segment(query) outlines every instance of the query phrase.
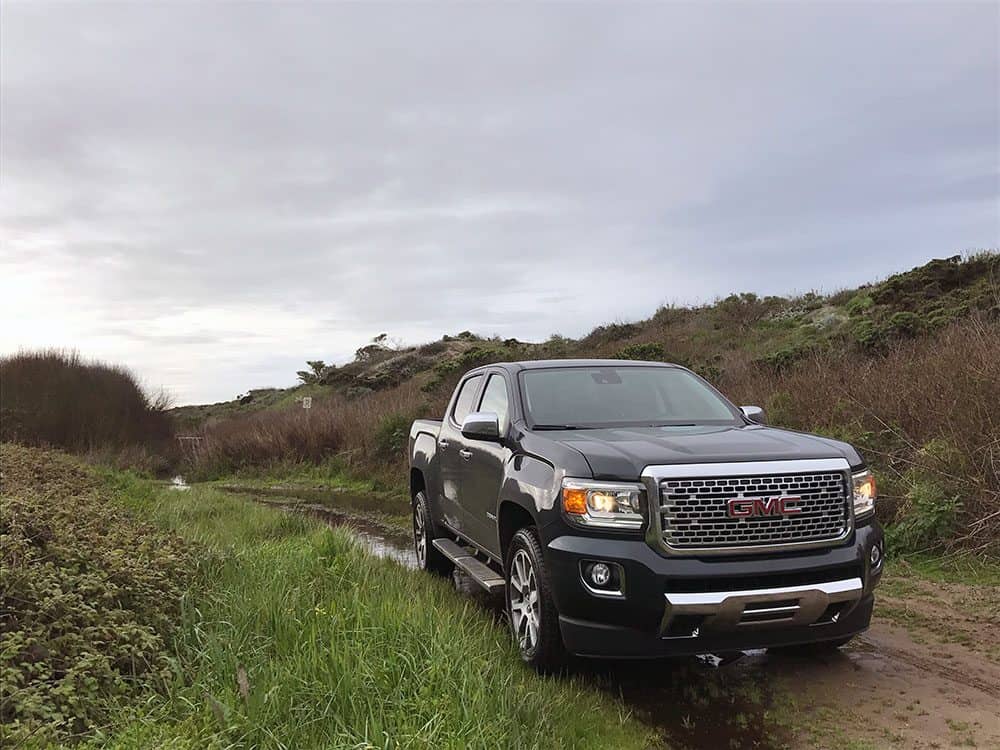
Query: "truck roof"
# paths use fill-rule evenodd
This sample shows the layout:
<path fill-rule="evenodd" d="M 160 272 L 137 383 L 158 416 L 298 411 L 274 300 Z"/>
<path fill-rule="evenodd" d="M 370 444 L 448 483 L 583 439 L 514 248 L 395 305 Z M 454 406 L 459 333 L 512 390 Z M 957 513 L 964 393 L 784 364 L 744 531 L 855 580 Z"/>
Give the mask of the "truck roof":
<path fill-rule="evenodd" d="M 547 360 L 534 360 L 492 363 L 475 368 L 469 372 L 494 367 L 500 367 L 512 372 L 523 370 L 538 369 L 558 367 L 617 367 L 631 365 L 636 365 L 666 367 L 671 367 L 675 368 L 680 366 L 673 363 L 614 359 L 551 359 Z"/>

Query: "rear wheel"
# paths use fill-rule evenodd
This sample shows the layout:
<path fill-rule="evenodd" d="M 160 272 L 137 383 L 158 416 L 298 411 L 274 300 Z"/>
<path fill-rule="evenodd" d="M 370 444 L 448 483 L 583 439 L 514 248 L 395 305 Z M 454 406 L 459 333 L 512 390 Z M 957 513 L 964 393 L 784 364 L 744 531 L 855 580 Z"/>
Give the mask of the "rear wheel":
<path fill-rule="evenodd" d="M 556 671 L 565 665 L 567 657 L 559 629 L 558 614 L 552 599 L 549 579 L 536 531 L 532 526 L 516 532 L 507 550 L 506 573 L 506 603 L 513 633 L 522 659 L 538 670 L 544 672 Z"/>
<path fill-rule="evenodd" d="M 418 565 L 420 569 L 448 576 L 452 571 L 453 565 L 449 559 L 433 546 L 433 541 L 437 536 L 429 511 L 425 494 L 421 491 L 414 496 L 413 505 L 413 526 L 414 548 Z"/>

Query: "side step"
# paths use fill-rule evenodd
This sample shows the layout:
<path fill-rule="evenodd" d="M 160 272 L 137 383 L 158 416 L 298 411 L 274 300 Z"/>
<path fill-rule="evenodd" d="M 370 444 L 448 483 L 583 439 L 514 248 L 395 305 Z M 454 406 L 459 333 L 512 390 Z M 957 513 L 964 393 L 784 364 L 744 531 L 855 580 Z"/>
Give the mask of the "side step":
<path fill-rule="evenodd" d="M 502 592 L 505 587 L 505 580 L 495 571 L 474 556 L 465 548 L 451 540 L 440 538 L 432 540 L 433 545 L 456 565 L 464 571 L 477 583 L 492 595 Z"/>

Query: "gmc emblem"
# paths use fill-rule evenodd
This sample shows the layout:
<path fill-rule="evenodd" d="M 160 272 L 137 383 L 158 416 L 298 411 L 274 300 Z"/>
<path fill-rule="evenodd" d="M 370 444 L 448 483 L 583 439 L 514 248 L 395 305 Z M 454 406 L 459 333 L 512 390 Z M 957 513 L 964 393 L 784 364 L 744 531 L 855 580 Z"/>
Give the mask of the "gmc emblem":
<path fill-rule="evenodd" d="M 786 516 L 798 514 L 803 511 L 797 504 L 802 498 L 791 496 L 768 498 L 734 498 L 727 501 L 728 516 L 736 518 L 744 518 L 760 516 Z"/>

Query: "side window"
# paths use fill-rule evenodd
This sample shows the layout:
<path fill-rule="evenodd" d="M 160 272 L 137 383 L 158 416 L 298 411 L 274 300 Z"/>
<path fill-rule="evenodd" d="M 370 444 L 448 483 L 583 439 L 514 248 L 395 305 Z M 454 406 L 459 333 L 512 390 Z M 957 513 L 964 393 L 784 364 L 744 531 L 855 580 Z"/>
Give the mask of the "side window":
<path fill-rule="evenodd" d="M 457 424 L 461 425 L 466 416 L 472 411 L 473 401 L 480 383 L 482 379 L 482 375 L 476 375 L 466 380 L 462 385 L 457 398 L 455 404 L 452 414 L 454 419 Z"/>
<path fill-rule="evenodd" d="M 499 424 L 501 435 L 506 431 L 508 420 L 508 401 L 506 384 L 502 375 L 494 374 L 489 377 L 480 405 L 479 411 L 496 413 L 499 418 Z"/>

